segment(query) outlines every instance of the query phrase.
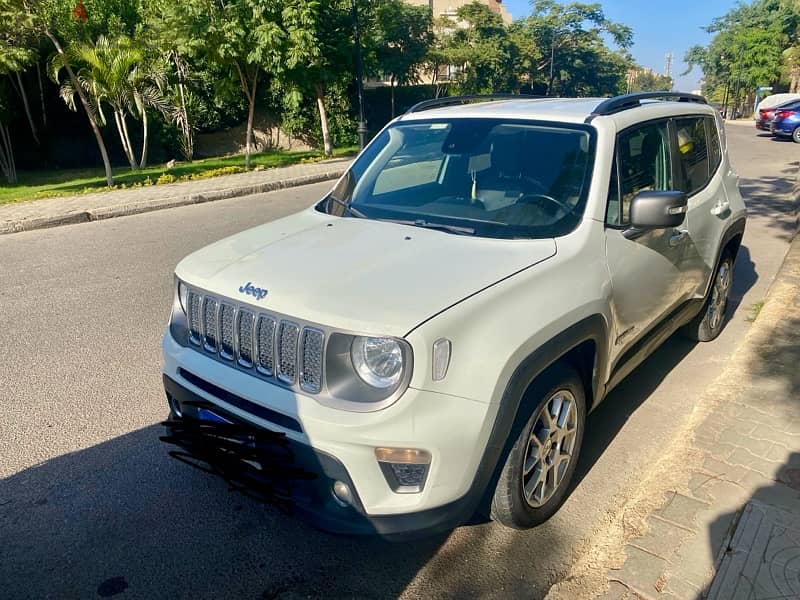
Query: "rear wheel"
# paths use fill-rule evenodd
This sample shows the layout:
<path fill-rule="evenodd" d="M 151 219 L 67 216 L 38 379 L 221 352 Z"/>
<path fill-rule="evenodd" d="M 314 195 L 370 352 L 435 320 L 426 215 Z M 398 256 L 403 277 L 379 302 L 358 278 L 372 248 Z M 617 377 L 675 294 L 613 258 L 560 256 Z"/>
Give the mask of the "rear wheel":
<path fill-rule="evenodd" d="M 729 253 L 722 258 L 715 274 L 710 293 L 703 308 L 694 320 L 685 326 L 683 331 L 686 336 L 694 340 L 704 342 L 713 340 L 721 333 L 725 320 L 725 314 L 732 285 L 733 275 L 733 259 Z"/>
<path fill-rule="evenodd" d="M 792 140 L 796 143 L 800 143 L 800 126 L 798 126 L 798 127 L 794 129 L 792 136 Z"/>
<path fill-rule="evenodd" d="M 586 408 L 582 381 L 575 370 L 565 365 L 556 365 L 541 376 L 530 388 L 522 405 L 535 405 L 531 416 L 522 428 L 509 454 L 498 481 L 492 502 L 491 517 L 505 526 L 517 529 L 527 529 L 543 523 L 555 513 L 566 497 L 576 466 L 584 432 Z"/>

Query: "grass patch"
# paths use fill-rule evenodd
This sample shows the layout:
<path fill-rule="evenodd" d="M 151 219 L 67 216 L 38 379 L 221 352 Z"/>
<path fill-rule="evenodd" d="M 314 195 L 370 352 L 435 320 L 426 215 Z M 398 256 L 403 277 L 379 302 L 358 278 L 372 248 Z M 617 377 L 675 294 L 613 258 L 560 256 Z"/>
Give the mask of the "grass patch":
<path fill-rule="evenodd" d="M 750 309 L 750 314 L 746 320 L 751 323 L 755 322 L 764 306 L 764 301 L 760 301 L 760 302 L 753 304 Z"/>
<path fill-rule="evenodd" d="M 103 169 L 71 169 L 44 171 L 18 171 L 19 184 L 14 185 L 0 184 L 0 205 L 8 203 L 51 197 L 73 195 L 103 191 L 133 188 L 207 178 L 245 172 L 244 156 L 239 155 L 184 162 L 178 162 L 169 170 L 165 164 L 151 166 L 139 171 L 132 171 L 127 168 L 116 169 L 114 173 L 115 186 L 108 188 Z M 291 152 L 274 151 L 255 154 L 251 157 L 251 170 L 281 167 L 308 162 L 316 162 L 326 158 L 318 151 Z M 345 147 L 334 150 L 334 157 L 353 156 L 358 150 L 354 147 Z"/>

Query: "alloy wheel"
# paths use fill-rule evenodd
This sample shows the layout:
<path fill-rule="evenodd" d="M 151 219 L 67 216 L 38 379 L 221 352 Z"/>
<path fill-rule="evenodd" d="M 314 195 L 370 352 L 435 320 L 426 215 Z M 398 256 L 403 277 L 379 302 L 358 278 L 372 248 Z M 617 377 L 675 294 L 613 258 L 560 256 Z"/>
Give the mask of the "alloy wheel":
<path fill-rule="evenodd" d="M 565 475 L 572 459 L 577 437 L 578 418 L 575 397 L 567 390 L 558 390 L 542 406 L 533 422 L 524 456 L 522 476 L 523 497 L 531 507 L 538 508 L 547 503 L 565 479 Z"/>
<path fill-rule="evenodd" d="M 711 330 L 716 330 L 722 322 L 730 291 L 732 277 L 731 276 L 731 264 L 729 260 L 725 260 L 721 264 L 714 282 L 711 299 L 708 310 L 708 325 Z"/>

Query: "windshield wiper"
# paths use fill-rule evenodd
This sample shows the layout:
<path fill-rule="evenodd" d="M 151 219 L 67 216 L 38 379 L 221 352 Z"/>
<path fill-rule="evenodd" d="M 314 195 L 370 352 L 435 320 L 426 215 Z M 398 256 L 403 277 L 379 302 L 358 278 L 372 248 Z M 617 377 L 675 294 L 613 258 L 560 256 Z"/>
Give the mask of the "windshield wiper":
<path fill-rule="evenodd" d="M 360 211 L 356 209 L 348 202 L 343 201 L 331 195 L 327 199 L 332 201 L 337 204 L 343 207 L 347 213 L 348 212 L 358 218 L 368 218 L 365 214 Z"/>
<path fill-rule="evenodd" d="M 408 225 L 430 229 L 461 235 L 475 235 L 475 228 L 456 226 L 451 225 L 431 222 L 426 221 L 422 219 L 412 220 L 381 219 L 400 224 Z"/>

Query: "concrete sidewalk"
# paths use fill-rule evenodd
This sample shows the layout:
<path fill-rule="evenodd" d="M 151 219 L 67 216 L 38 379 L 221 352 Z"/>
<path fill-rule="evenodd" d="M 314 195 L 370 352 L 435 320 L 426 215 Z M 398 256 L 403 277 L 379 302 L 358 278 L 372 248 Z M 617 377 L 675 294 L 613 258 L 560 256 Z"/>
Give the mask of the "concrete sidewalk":
<path fill-rule="evenodd" d="M 259 193 L 335 179 L 341 176 L 351 162 L 351 158 L 345 158 L 290 166 L 178 183 L 29 201 L 0 205 L 0 234 L 5 234 L 56 226 L 97 220 Z"/>
<path fill-rule="evenodd" d="M 599 596 L 604 600 L 630 598 L 742 600 L 800 598 L 800 366 L 800 237 L 796 237 L 774 284 L 745 341 L 727 365 L 720 365 L 720 376 L 701 398 L 686 398 L 686 406 L 695 408 L 684 438 L 675 440 L 671 451 L 662 458 L 645 481 L 637 497 L 621 516 L 637 534 L 627 536 L 623 559 L 607 573 L 608 589 Z"/>

